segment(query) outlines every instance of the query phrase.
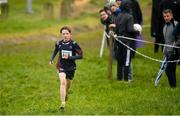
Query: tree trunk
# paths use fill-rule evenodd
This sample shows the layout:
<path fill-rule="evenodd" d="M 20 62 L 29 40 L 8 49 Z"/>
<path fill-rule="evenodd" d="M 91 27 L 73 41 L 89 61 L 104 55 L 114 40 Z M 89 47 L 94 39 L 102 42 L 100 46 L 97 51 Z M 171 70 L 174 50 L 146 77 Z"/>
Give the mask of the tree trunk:
<path fill-rule="evenodd" d="M 53 19 L 54 17 L 54 7 L 52 3 L 45 3 L 44 6 L 44 17 L 47 19 Z"/>
<path fill-rule="evenodd" d="M 27 13 L 32 14 L 33 13 L 32 6 L 32 0 L 27 0 Z"/>
<path fill-rule="evenodd" d="M 71 14 L 73 11 L 73 6 L 74 0 L 63 0 L 61 4 L 61 8 L 60 12 L 61 18 L 69 18 L 67 17 L 71 16 Z"/>
<path fill-rule="evenodd" d="M 1 4 L 0 5 L 0 17 L 1 19 L 6 18 L 7 18 L 9 10 L 9 6 L 8 3 L 3 3 Z"/>

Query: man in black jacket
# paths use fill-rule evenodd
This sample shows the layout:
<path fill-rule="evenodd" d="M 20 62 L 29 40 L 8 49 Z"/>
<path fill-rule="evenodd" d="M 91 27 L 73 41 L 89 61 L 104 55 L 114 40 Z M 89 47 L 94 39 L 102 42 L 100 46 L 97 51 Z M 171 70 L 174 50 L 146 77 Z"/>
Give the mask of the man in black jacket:
<path fill-rule="evenodd" d="M 164 40 L 162 30 L 163 25 L 162 22 L 164 22 L 163 18 L 159 20 L 159 16 L 163 13 L 161 12 L 160 11 L 160 4 L 162 0 L 152 0 L 152 7 L 151 22 L 151 36 L 155 38 L 154 51 L 156 54 L 158 51 L 159 47 L 160 46 L 156 44 L 159 43 L 164 43 Z M 163 50 L 163 47 L 160 48 Z"/>
<path fill-rule="evenodd" d="M 130 5 L 126 2 L 122 2 L 121 7 L 122 8 L 122 12 L 117 18 L 115 22 L 115 25 L 109 25 L 116 27 L 116 34 L 119 36 L 133 37 L 135 33 L 135 30 L 133 29 L 134 19 L 133 21 L 133 17 L 129 12 Z M 130 50 L 125 46 L 118 42 L 117 43 L 118 48 L 117 61 L 118 65 L 117 68 L 117 76 L 118 80 L 123 80 L 128 81 L 128 76 L 129 68 L 131 61 L 131 55 L 132 55 Z M 123 39 L 124 38 L 119 38 L 119 40 L 123 42 L 125 44 L 129 46 L 131 45 L 131 41 Z"/>
<path fill-rule="evenodd" d="M 139 4 L 137 0 L 122 0 L 120 8 L 121 8 L 122 4 L 128 4 L 129 9 L 128 13 L 129 12 L 133 17 L 134 24 L 140 24 L 140 26 L 143 22 L 143 18 L 141 9 Z M 134 41 L 135 42 L 131 42 L 131 47 L 136 50 L 136 42 Z M 132 52 L 132 58 L 136 57 L 135 56 L 135 52 Z M 136 38 L 135 34 L 134 36 L 131 37 Z"/>

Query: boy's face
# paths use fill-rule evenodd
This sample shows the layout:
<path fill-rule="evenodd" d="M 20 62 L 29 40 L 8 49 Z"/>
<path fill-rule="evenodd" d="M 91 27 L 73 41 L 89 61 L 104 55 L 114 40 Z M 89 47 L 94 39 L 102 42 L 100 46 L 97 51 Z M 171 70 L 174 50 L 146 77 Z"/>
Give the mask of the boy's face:
<path fill-rule="evenodd" d="M 62 37 L 64 40 L 65 41 L 69 41 L 71 38 L 71 33 L 67 30 L 63 29 L 65 30 L 62 30 Z"/>
<path fill-rule="evenodd" d="M 104 11 L 100 13 L 100 16 L 103 21 L 105 21 L 108 17 L 107 13 Z"/>
<path fill-rule="evenodd" d="M 163 16 L 166 23 L 170 22 L 173 17 L 172 13 L 168 13 L 170 12 L 166 13 L 163 13 Z"/>

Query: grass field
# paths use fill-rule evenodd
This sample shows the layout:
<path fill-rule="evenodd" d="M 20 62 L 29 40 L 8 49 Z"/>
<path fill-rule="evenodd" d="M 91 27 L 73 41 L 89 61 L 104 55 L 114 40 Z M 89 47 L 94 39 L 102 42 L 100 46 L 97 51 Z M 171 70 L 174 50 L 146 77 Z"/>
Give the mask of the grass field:
<path fill-rule="evenodd" d="M 133 62 L 133 81 L 130 83 L 116 80 L 116 61 L 113 62 L 113 79 L 108 81 L 107 76 L 108 53 L 106 47 L 103 57 L 99 59 L 99 52 L 102 34 L 102 29 L 94 27 L 97 29 L 91 28 L 84 31 L 81 29 L 74 34 L 74 39 L 79 43 L 83 50 L 84 54 L 84 59 L 77 61 L 77 69 L 65 111 L 59 111 L 60 100 L 59 102 L 59 82 L 55 67 L 48 64 L 54 47 L 54 41 L 50 39 L 43 39 L 44 35 L 38 36 L 35 35 L 33 39 L 28 39 L 25 41 L 17 42 L 24 38 L 20 38 L 19 33 L 15 38 L 15 42 L 13 39 L 0 44 L 0 115 L 32 115 L 30 114 L 39 115 L 72 115 L 70 114 L 79 115 L 133 115 L 139 115 L 143 114 L 148 115 L 180 115 L 180 103 L 179 99 L 180 93 L 180 66 L 177 67 L 177 89 L 170 89 L 167 78 L 164 73 L 157 88 L 154 87 L 154 80 L 159 69 L 160 63 L 154 62 L 137 55 Z M 162 53 L 153 54 L 153 45 L 148 44 L 137 50 L 143 53 L 158 59 L 162 59 Z M 72 24 L 73 27 L 84 23 L 81 18 L 74 21 L 69 20 L 68 24 Z M 146 40 L 150 40 L 149 33 L 149 27 L 143 30 L 143 35 Z M 92 17 L 84 19 L 89 20 L 94 19 L 88 26 L 92 23 L 92 24 L 100 19 L 95 19 L 93 15 Z M 52 28 L 56 28 L 63 23 L 56 25 L 51 23 Z M 5 32 L 1 31 L 0 37 L 7 36 Z M 145 24 L 148 24 L 149 18 L 145 17 Z M 23 34 L 33 31 L 31 30 L 22 31 Z M 16 31 L 11 31 L 11 36 L 15 35 Z M 56 30 L 51 34 L 58 33 L 58 29 L 53 29 Z M 148 5 L 151 3 L 144 3 L 144 5 Z M 143 12 L 148 12 L 148 10 L 143 10 Z M 50 31 L 49 27 L 44 26 Z M 21 33 L 21 30 L 16 30 L 20 33 Z M 37 28 L 35 29 L 39 30 L 41 29 Z"/>
<path fill-rule="evenodd" d="M 99 52 L 100 40 L 99 35 L 101 35 L 101 31 L 92 31 L 92 32 L 81 34 L 75 36 L 77 42 L 79 42 L 84 52 L 84 59 L 80 61 L 77 61 L 78 69 L 76 73 L 71 91 L 70 97 L 64 112 L 59 111 L 58 107 L 59 105 L 59 83 L 55 69 L 55 66 L 49 66 L 48 64 L 54 44 L 52 41 L 35 41 L 19 44 L 15 44 L 1 45 L 0 50 L 1 55 L 0 58 L 1 63 L 0 68 L 1 77 L 0 80 L 0 114 L 180 114 L 179 109 L 180 105 L 179 100 L 180 91 L 179 86 L 180 81 L 178 77 L 180 76 L 179 66 L 177 69 L 177 83 L 178 85 L 176 89 L 171 89 L 168 84 L 167 78 L 164 74 L 160 82 L 158 88 L 155 88 L 153 84 L 160 64 L 155 62 L 150 61 L 138 56 L 133 61 L 134 75 L 134 81 L 131 83 L 120 82 L 116 80 L 116 62 L 114 62 L 113 69 L 113 80 L 107 80 L 107 50 L 104 56 L 101 60 L 98 56 Z M 152 52 L 152 46 L 148 47 L 144 47 L 141 51 L 155 57 L 155 56 Z M 161 58 L 161 54 L 157 56 L 157 58 Z"/>

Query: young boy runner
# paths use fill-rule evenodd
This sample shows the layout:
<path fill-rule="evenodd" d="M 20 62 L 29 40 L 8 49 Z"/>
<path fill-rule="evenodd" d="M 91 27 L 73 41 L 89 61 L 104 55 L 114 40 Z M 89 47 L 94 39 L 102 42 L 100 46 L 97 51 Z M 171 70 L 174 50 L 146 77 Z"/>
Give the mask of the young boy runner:
<path fill-rule="evenodd" d="M 65 107 L 65 102 L 67 99 L 67 97 L 68 91 L 71 85 L 71 83 L 73 79 L 75 73 L 76 67 L 75 60 L 78 59 L 82 59 L 83 55 L 82 51 L 80 47 L 76 42 L 72 40 L 71 33 L 71 29 L 69 27 L 65 26 L 60 29 L 60 32 L 62 36 L 62 40 L 58 41 L 55 45 L 55 48 L 50 61 L 50 64 L 53 64 L 53 61 L 58 52 L 59 52 L 59 56 L 58 61 L 56 66 L 59 72 L 60 84 L 60 98 L 61 102 L 60 109 L 64 109 Z"/>

